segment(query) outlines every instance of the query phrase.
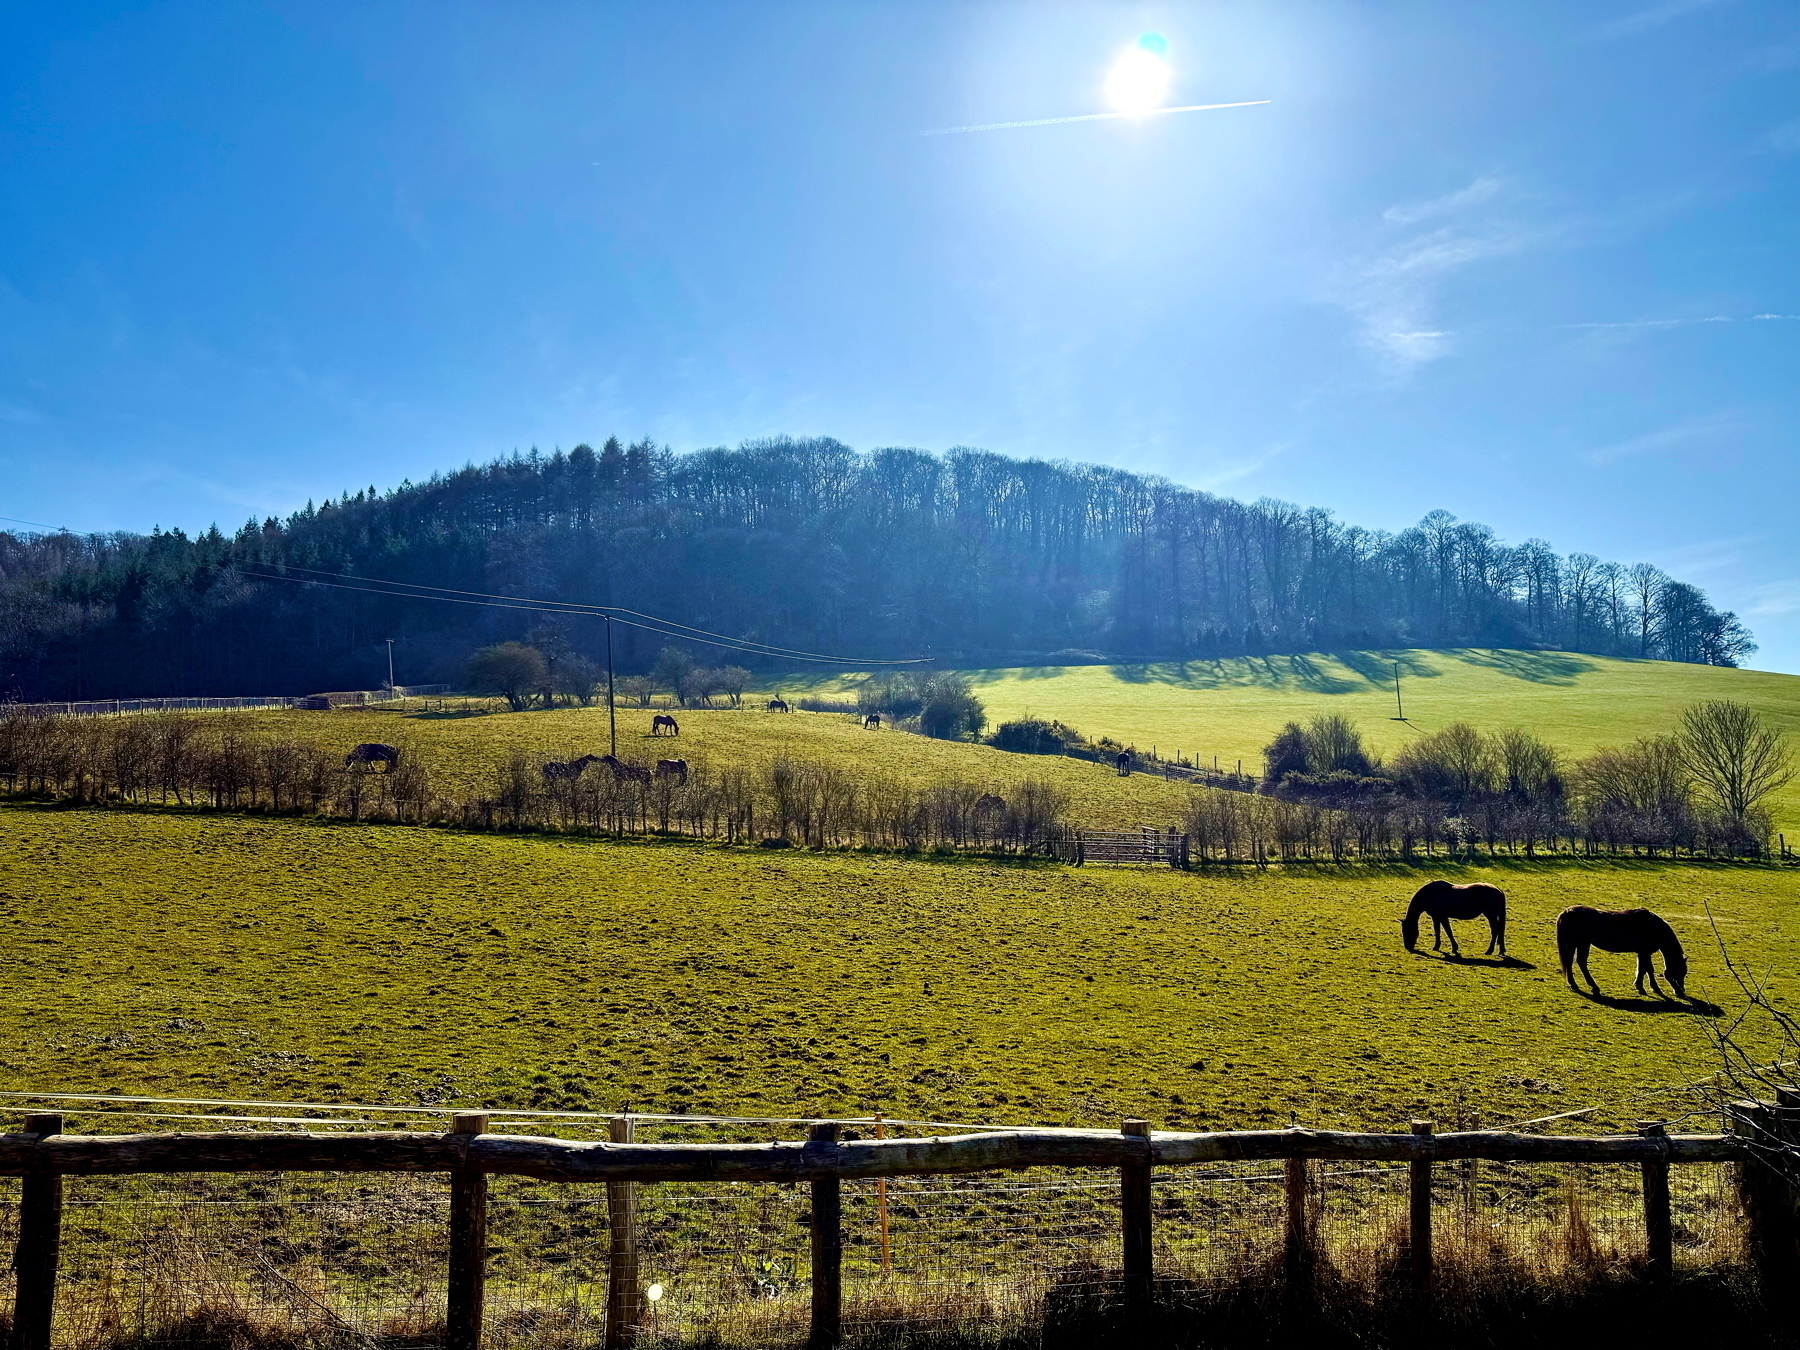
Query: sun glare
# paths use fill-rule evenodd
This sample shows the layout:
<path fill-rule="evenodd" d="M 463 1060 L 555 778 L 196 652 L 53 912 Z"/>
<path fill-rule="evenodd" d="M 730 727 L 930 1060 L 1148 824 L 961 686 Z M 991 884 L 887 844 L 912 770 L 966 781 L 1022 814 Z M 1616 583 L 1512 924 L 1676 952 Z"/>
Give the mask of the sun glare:
<path fill-rule="evenodd" d="M 1112 106 L 1123 113 L 1140 114 L 1150 112 L 1162 105 L 1166 97 L 1171 72 L 1162 57 L 1167 49 L 1167 42 L 1156 34 L 1146 34 L 1115 62 L 1107 78 L 1105 92 Z"/>

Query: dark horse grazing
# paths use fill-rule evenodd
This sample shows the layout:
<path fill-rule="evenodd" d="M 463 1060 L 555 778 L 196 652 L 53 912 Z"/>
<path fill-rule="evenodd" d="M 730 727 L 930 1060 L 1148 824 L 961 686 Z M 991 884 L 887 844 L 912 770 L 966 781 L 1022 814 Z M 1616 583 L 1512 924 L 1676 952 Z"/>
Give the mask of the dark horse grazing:
<path fill-rule="evenodd" d="M 767 706 L 767 710 L 771 712 L 788 713 L 790 710 L 789 705 L 782 698 L 777 697 L 768 701 Z"/>
<path fill-rule="evenodd" d="M 653 717 L 652 726 L 652 736 L 659 735 L 666 729 L 672 735 L 680 735 L 679 724 L 673 716 L 664 714 L 658 714 Z"/>
<path fill-rule="evenodd" d="M 599 761 L 599 756 L 585 755 L 567 762 L 550 762 L 543 765 L 541 771 L 546 781 L 571 780 L 579 778 L 588 765 Z"/>
<path fill-rule="evenodd" d="M 1118 753 L 1115 757 L 1115 766 L 1117 773 L 1121 776 L 1130 776 L 1132 769 L 1132 754 L 1128 749 Z"/>
<path fill-rule="evenodd" d="M 1596 997 L 1602 994 L 1587 965 L 1591 947 L 1614 953 L 1635 953 L 1638 959 L 1635 991 L 1642 996 L 1646 977 L 1658 998 L 1666 998 L 1656 979 L 1651 958 L 1658 950 L 1663 954 L 1666 977 L 1678 999 L 1686 999 L 1685 984 L 1688 965 L 1682 946 L 1669 923 L 1643 907 L 1621 911 L 1601 911 L 1584 905 L 1565 909 L 1557 918 L 1557 941 L 1562 968 L 1571 988 L 1581 992 L 1572 972 L 1577 965 Z"/>
<path fill-rule="evenodd" d="M 1434 925 L 1434 950 L 1441 950 L 1442 939 L 1448 936 L 1453 957 L 1461 955 L 1449 921 L 1486 917 L 1490 926 L 1490 943 L 1486 953 L 1505 957 L 1506 897 L 1500 888 L 1484 883 L 1453 884 L 1442 880 L 1434 880 L 1421 887 L 1415 894 L 1402 921 L 1403 944 L 1409 952 L 1416 949 L 1421 914 L 1430 915 Z"/>
<path fill-rule="evenodd" d="M 880 729 L 882 724 L 881 715 L 878 713 L 870 713 L 864 717 L 862 726 L 866 729 Z"/>
<path fill-rule="evenodd" d="M 609 754 L 599 757 L 599 762 L 607 766 L 617 781 L 623 781 L 648 783 L 651 779 L 651 772 L 646 768 L 626 763 Z"/>
<path fill-rule="evenodd" d="M 656 778 L 676 778 L 683 785 L 687 784 L 689 773 L 688 764 L 685 759 L 663 759 L 656 762 L 655 773 Z"/>
<path fill-rule="evenodd" d="M 345 757 L 345 764 L 347 768 L 359 766 L 369 767 L 377 763 L 385 764 L 390 771 L 398 765 L 399 750 L 394 746 L 377 743 L 364 743 L 356 746 Z"/>

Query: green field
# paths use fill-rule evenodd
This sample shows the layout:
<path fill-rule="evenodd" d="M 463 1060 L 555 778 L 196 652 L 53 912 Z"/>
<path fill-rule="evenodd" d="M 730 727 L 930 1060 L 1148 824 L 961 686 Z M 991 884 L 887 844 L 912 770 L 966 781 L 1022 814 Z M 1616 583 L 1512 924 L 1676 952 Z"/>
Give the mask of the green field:
<path fill-rule="evenodd" d="M 1603 1005 L 1569 993 L 1554 968 L 1550 919 L 1564 904 L 1649 905 L 1674 921 L 1695 959 L 1689 992 L 1732 1011 L 1742 1001 L 1722 971 L 1705 906 L 1740 957 L 1787 977 L 1800 954 L 1794 919 L 1800 874 L 1771 868 L 1641 863 L 1502 865 L 1478 869 L 1303 869 L 1218 876 L 1145 869 L 1019 865 L 469 834 L 419 828 L 19 805 L 0 806 L 0 1087 L 314 1100 L 418 1101 L 759 1114 L 868 1112 L 999 1123 L 1105 1124 L 1138 1112 L 1168 1127 L 1399 1122 L 1414 1114 L 1505 1120 L 1603 1104 L 1584 1128 L 1670 1111 L 1661 1090 L 1712 1069 L 1702 1018 L 1628 1000 Z M 1428 875 L 1482 875 L 1512 894 L 1512 949 L 1530 968 L 1451 963 L 1401 951 L 1395 921 L 1407 895 Z M 1595 957 L 1608 992 L 1627 995 L 1628 958 Z"/>
<path fill-rule="evenodd" d="M 1800 676 L 1668 662 L 1624 660 L 1562 652 L 1471 650 L 1404 650 L 1238 658 L 1161 665 L 1040 667 L 967 672 L 994 723 L 1029 713 L 1064 721 L 1092 737 L 1104 735 L 1167 755 L 1178 753 L 1229 768 L 1239 759 L 1260 773 L 1261 750 L 1285 721 L 1336 711 L 1358 722 L 1373 748 L 1389 754 L 1410 739 L 1461 719 L 1487 731 L 1522 725 L 1574 758 L 1598 747 L 1671 730 L 1683 706 L 1706 699 L 1734 699 L 1753 705 L 1791 735 L 1800 735 Z M 1799 780 L 1771 801 L 1778 827 L 1800 831 Z M 861 676 L 786 682 L 785 690 L 825 693 L 851 688 Z M 1405 722 L 1394 721 L 1393 672 L 1399 664 Z"/>

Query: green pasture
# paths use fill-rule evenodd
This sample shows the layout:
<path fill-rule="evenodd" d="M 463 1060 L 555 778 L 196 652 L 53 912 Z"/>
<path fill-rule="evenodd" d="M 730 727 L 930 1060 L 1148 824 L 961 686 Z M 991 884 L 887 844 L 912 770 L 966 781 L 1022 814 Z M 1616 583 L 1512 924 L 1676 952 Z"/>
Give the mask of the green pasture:
<path fill-rule="evenodd" d="M 1171 1127 L 1397 1123 L 1415 1115 L 1496 1122 L 1602 1105 L 1581 1129 L 1680 1111 L 1664 1090 L 1712 1070 L 1704 1016 L 1628 998 L 1628 957 L 1594 958 L 1612 1003 L 1577 997 L 1554 970 L 1551 917 L 1566 904 L 1648 905 L 1672 920 L 1694 959 L 1689 992 L 1729 1013 L 1743 1002 L 1722 968 L 1707 909 L 1736 956 L 1786 989 L 1800 953 L 1794 918 L 1800 873 L 1763 867 L 1613 862 L 1180 874 L 1166 869 L 1068 867 L 475 834 L 421 828 L 11 804 L 0 811 L 0 1088 L 144 1094 L 776 1114 L 887 1113 L 977 1122 L 1105 1125 L 1134 1113 Z M 1396 920 L 1409 892 L 1434 875 L 1483 877 L 1511 893 L 1513 966 L 1408 955 L 1399 946 Z M 1465 949 L 1479 956 L 1486 937 L 1464 925 Z"/>
<path fill-rule="evenodd" d="M 1230 769 L 1238 759 L 1260 770 L 1262 748 L 1284 722 L 1333 711 L 1356 720 L 1375 749 L 1390 754 L 1410 739 L 1460 719 L 1487 731 L 1524 726 L 1570 756 L 1672 729 L 1683 706 L 1706 699 L 1734 699 L 1753 705 L 1789 734 L 1800 734 L 1800 676 L 1669 662 L 1626 660 L 1562 652 L 1459 649 L 1380 651 L 1222 659 L 1153 665 L 1034 667 L 966 672 L 994 722 L 1031 714 L 1062 720 L 1092 737 L 1107 736 L 1166 755 L 1179 753 Z M 1773 799 L 1777 822 L 1791 832 L 1800 828 L 1800 781 Z M 852 687 L 862 676 L 840 676 L 826 680 L 785 682 L 784 690 L 826 695 Z M 1397 721 L 1393 677 L 1398 665 L 1405 722 Z"/>
<path fill-rule="evenodd" d="M 865 730 L 854 716 L 835 713 L 768 713 L 757 704 L 740 710 L 676 710 L 681 736 L 651 736 L 651 709 L 618 709 L 619 756 L 642 764 L 672 756 L 717 769 L 764 765 L 782 756 L 831 764 L 860 778 L 882 777 L 921 786 L 955 779 L 1004 794 L 1028 777 L 1046 781 L 1069 794 L 1071 820 L 1090 829 L 1179 825 L 1190 788 L 1145 774 L 1121 778 L 1111 768 L 1082 760 L 1012 754 L 988 746 L 942 741 L 894 730 Z M 473 796 L 489 791 L 514 748 L 523 749 L 534 762 L 606 753 L 610 741 L 604 707 L 504 712 L 504 704 L 482 702 L 480 715 L 365 710 L 306 713 L 295 711 L 224 714 L 230 725 L 261 735 L 295 737 L 346 751 L 361 740 L 394 743 L 426 766 L 435 790 Z"/>

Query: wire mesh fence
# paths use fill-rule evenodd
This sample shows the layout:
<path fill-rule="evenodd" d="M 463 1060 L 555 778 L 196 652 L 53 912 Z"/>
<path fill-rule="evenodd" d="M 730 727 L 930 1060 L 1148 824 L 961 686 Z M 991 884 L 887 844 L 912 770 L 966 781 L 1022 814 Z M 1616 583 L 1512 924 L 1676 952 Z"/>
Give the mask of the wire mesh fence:
<path fill-rule="evenodd" d="M 450 1179 L 443 1173 L 190 1174 L 68 1177 L 54 1345 L 60 1350 L 102 1350 L 128 1344 L 220 1344 L 224 1327 L 242 1344 L 438 1346 L 443 1335 Z M 982 1329 L 991 1335 L 1041 1325 L 1050 1301 L 1113 1299 L 1121 1268 L 1120 1177 L 1109 1170 L 1033 1168 L 1004 1172 L 843 1182 L 845 1342 L 874 1344 L 898 1332 Z M 646 1311 L 640 1343 L 759 1347 L 804 1339 L 812 1289 L 810 1188 L 803 1183 L 639 1183 L 636 1234 Z M 1645 1217 L 1637 1166 L 1457 1161 L 1435 1165 L 1432 1192 L 1440 1276 L 1450 1288 L 1470 1269 L 1505 1269 L 1540 1279 L 1641 1262 Z M 610 1230 L 604 1185 L 491 1177 L 484 1343 L 499 1350 L 597 1346 L 606 1326 Z M 1157 1169 L 1152 1187 L 1157 1277 L 1208 1290 L 1274 1279 L 1292 1259 L 1296 1214 L 1279 1160 Z M 1298 1217 L 1315 1277 L 1374 1286 L 1403 1278 L 1409 1194 L 1408 1166 L 1311 1163 Z M 1742 1259 L 1736 1200 L 1726 1164 L 1673 1168 L 1672 1197 L 1678 1265 L 1690 1271 Z M 794 1137 L 794 1122 L 644 1120 L 636 1122 L 639 1142 L 753 1142 Z M 494 1122 L 494 1130 L 575 1139 L 605 1138 L 604 1118 L 519 1118 Z M 118 1111 L 75 1118 L 67 1128 L 89 1134 L 169 1128 L 168 1122 Z M 18 1211 L 19 1181 L 0 1177 L 0 1241 L 11 1247 Z M 883 1123 L 888 1137 L 950 1133 L 923 1124 Z M 443 1130 L 444 1118 L 394 1116 L 381 1124 Z M 292 1117 L 238 1120 L 234 1129 L 290 1129 Z M 0 1306 L 11 1306 L 11 1272 L 0 1272 Z M 873 1121 L 847 1127 L 869 1138 Z"/>

